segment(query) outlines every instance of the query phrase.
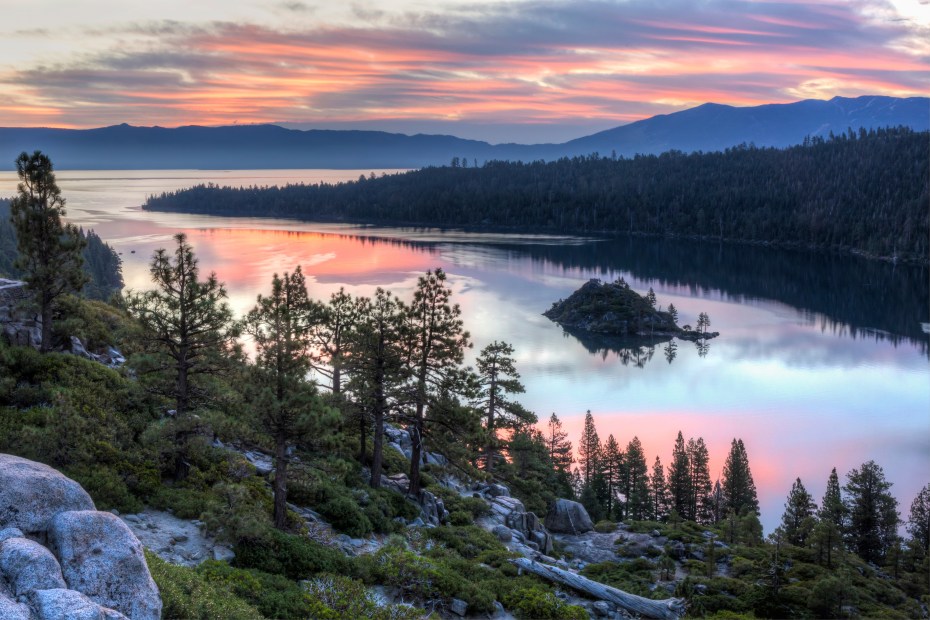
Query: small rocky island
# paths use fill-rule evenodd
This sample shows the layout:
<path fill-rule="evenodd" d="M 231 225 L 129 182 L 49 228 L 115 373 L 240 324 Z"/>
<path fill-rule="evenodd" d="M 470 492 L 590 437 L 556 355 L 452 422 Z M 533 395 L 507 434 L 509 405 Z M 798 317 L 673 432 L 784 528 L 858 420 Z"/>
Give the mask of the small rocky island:
<path fill-rule="evenodd" d="M 704 324 L 699 324 L 698 329 L 677 326 L 677 315 L 672 305 L 666 312 L 656 308 L 654 294 L 643 296 L 634 291 L 622 278 L 609 284 L 597 279 L 591 279 L 568 298 L 554 303 L 543 315 L 570 331 L 578 331 L 607 336 L 655 338 L 676 338 L 693 341 L 717 337 L 720 332 L 708 332 Z"/>

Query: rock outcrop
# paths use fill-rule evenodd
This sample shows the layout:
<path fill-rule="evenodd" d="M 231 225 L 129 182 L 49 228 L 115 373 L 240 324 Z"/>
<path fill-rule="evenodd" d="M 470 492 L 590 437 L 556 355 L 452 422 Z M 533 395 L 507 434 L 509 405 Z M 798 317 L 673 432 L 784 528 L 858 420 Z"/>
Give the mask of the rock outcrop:
<path fill-rule="evenodd" d="M 580 534 L 593 530 L 594 526 L 585 508 L 577 502 L 561 498 L 556 500 L 549 509 L 545 521 L 545 527 L 552 532 L 571 534 Z"/>
<path fill-rule="evenodd" d="M 113 514 L 95 511 L 93 502 L 79 485 L 48 466 L 13 456 L 0 454 L 0 618 L 51 620 L 109 619 L 158 620 L 162 606 L 157 587 L 148 570 L 140 542 L 124 523 Z"/>
<path fill-rule="evenodd" d="M 30 312 L 25 309 L 30 296 L 24 282 L 0 278 L 0 334 L 10 344 L 16 346 L 31 346 L 37 348 L 41 345 L 41 318 L 34 312 Z"/>
<path fill-rule="evenodd" d="M 94 505 L 90 497 L 78 484 L 46 465 L 10 455 L 0 455 L 0 528 L 17 528 L 26 534 L 34 537 L 47 531 L 51 520 L 57 513 L 69 511 L 94 510 Z"/>

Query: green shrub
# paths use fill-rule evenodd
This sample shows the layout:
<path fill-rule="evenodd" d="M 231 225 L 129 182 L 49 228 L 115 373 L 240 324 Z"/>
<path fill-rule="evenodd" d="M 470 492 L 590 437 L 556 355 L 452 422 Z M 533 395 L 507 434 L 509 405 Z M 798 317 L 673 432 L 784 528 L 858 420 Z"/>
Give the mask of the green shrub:
<path fill-rule="evenodd" d="M 163 605 L 162 616 L 163 620 L 213 620 L 220 617 L 229 620 L 261 620 L 263 616 L 258 610 L 243 600 L 221 584 L 212 583 L 193 569 L 170 564 L 160 559 L 153 553 L 146 551 L 146 560 L 153 579 L 158 586 Z"/>
<path fill-rule="evenodd" d="M 83 467 L 68 470 L 67 474 L 81 485 L 93 499 L 98 510 L 116 509 L 123 513 L 137 513 L 143 509 L 143 502 L 131 493 L 124 479 L 110 468 L 99 466 L 95 468 Z"/>
<path fill-rule="evenodd" d="M 353 537 L 362 537 L 372 532 L 372 524 L 356 501 L 348 497 L 342 496 L 337 496 L 316 507 L 322 516 L 337 530 Z"/>
<path fill-rule="evenodd" d="M 424 610 L 403 605 L 394 605 L 380 606 L 365 586 L 360 582 L 345 577 L 333 575 L 322 575 L 305 583 L 307 593 L 314 605 L 310 616 L 315 618 L 339 620 L 345 618 L 365 618 L 373 620 L 418 620 L 427 614 Z"/>
<path fill-rule="evenodd" d="M 617 523 L 612 521 L 603 520 L 598 522 L 594 527 L 595 531 L 601 533 L 611 533 L 617 530 Z"/>
<path fill-rule="evenodd" d="M 353 565 L 340 551 L 325 546 L 305 538 L 286 534 L 277 530 L 271 530 L 266 539 L 241 541 L 235 548 L 236 556 L 233 561 L 233 566 L 241 568 L 251 568 L 268 573 L 283 575 L 292 580 L 307 579 L 319 573 L 330 573 L 348 575 L 354 574 Z"/>
<path fill-rule="evenodd" d="M 450 513 L 449 520 L 450 524 L 454 526 L 465 526 L 473 523 L 473 516 L 468 512 L 460 510 Z"/>
<path fill-rule="evenodd" d="M 587 620 L 588 614 L 582 607 L 569 605 L 557 597 L 551 590 L 547 590 L 540 586 L 535 585 L 516 589 L 505 597 L 503 603 L 506 608 L 514 613 L 518 618 L 540 620 Z"/>
<path fill-rule="evenodd" d="M 314 616 L 314 603 L 299 584 L 281 575 L 272 574 L 252 569 L 246 570 L 232 567 L 224 562 L 207 561 L 197 568 L 198 573 L 210 582 L 219 585 L 252 604 L 264 616 L 270 618 L 294 618 Z"/>

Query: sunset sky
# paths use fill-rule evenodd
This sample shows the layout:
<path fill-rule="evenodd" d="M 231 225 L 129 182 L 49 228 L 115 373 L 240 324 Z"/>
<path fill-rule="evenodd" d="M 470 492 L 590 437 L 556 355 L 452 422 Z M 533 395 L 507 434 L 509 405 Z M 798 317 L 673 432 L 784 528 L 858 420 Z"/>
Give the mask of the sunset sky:
<path fill-rule="evenodd" d="M 923 96 L 930 94 L 930 0 L 860 0 L 819 2 L 712 0 L 562 0 L 322 2 L 307 1 L 165 0 L 143 2 L 124 0 L 34 0 L 28 3 L 0 0 L 0 126 L 94 127 L 122 123 L 166 126 L 274 122 L 302 128 L 372 128 L 409 133 L 449 133 L 497 142 L 562 141 L 660 113 L 668 113 L 710 101 L 741 106 L 868 94 Z"/>

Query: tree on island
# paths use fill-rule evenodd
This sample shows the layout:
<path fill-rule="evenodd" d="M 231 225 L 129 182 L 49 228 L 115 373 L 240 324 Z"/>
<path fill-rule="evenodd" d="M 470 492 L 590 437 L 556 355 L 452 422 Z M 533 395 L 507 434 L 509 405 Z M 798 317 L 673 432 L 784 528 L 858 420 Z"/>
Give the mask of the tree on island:
<path fill-rule="evenodd" d="M 65 215 L 65 201 L 56 182 L 51 159 L 37 150 L 30 156 L 24 151 L 15 161 L 19 181 L 18 194 L 10 203 L 11 218 L 16 234 L 19 255 L 14 265 L 23 271 L 27 287 L 35 296 L 42 322 L 40 352 L 48 352 L 52 347 L 52 333 L 53 313 L 60 298 L 67 293 L 78 292 L 89 279 L 82 269 L 82 251 L 86 242 L 75 225 L 63 223 L 61 218 Z"/>
<path fill-rule="evenodd" d="M 170 390 L 178 417 L 186 414 L 191 407 L 192 380 L 195 376 L 213 374 L 229 363 L 228 353 L 235 344 L 240 331 L 239 326 L 233 322 L 225 288 L 212 272 L 206 281 L 199 281 L 198 262 L 185 234 L 179 233 L 174 236 L 177 246 L 172 257 L 163 248 L 156 251 L 151 262 L 150 271 L 156 289 L 141 293 L 130 293 L 127 297 L 127 309 L 139 322 L 142 328 L 141 337 L 147 351 L 154 353 L 156 359 L 142 365 L 142 372 L 154 372 L 173 376 L 174 384 Z"/>
<path fill-rule="evenodd" d="M 273 515 L 275 528 L 284 529 L 286 525 L 288 447 L 297 439 L 318 437 L 323 427 L 332 425 L 324 414 L 325 410 L 317 394 L 316 385 L 307 378 L 312 364 L 310 357 L 311 331 L 319 314 L 312 301 L 308 298 L 304 276 L 299 265 L 292 274 L 284 273 L 283 278 L 273 275 L 271 294 L 266 297 L 259 295 L 256 304 L 245 319 L 246 332 L 253 337 L 256 346 L 255 385 L 259 391 L 255 407 L 261 424 L 273 438 L 275 470 L 273 486 Z"/>

